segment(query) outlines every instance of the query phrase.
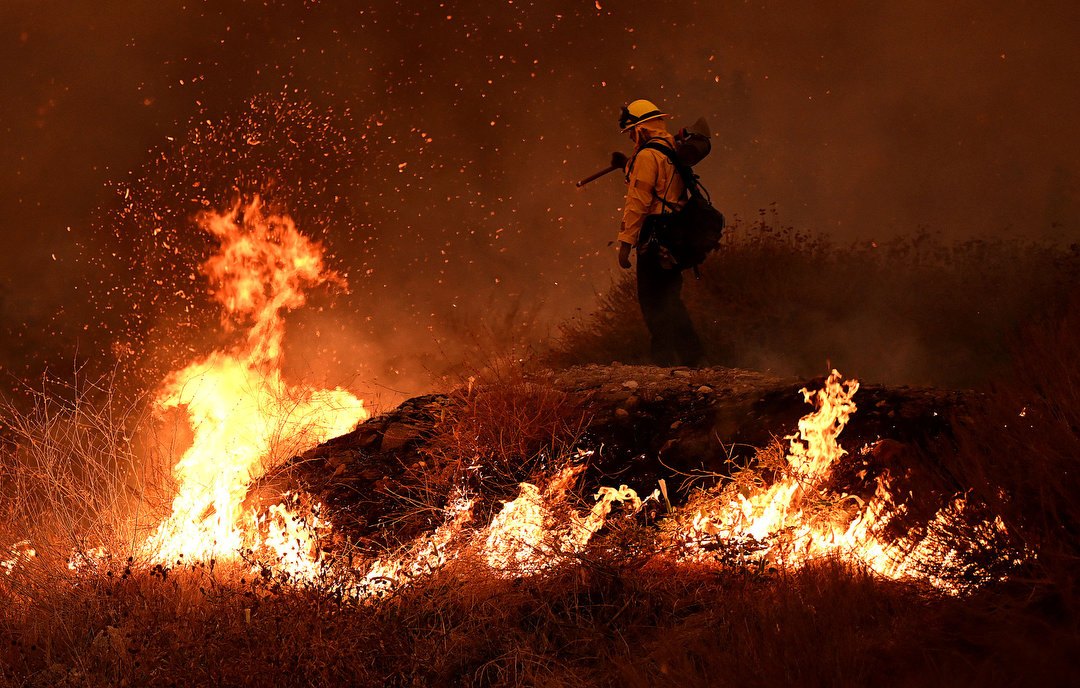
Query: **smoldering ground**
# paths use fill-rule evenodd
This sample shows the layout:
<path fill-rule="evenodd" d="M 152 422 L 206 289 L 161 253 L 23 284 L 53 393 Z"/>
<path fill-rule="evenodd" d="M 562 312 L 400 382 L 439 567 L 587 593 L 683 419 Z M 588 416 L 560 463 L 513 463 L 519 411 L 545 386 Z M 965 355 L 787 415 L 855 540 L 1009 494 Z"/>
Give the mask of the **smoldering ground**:
<path fill-rule="evenodd" d="M 698 169 L 728 217 L 751 219 L 773 202 L 784 223 L 842 241 L 876 241 L 924 228 L 952 239 L 992 236 L 1072 241 L 1080 212 L 1075 173 L 1080 141 L 1075 122 L 1080 55 L 1069 49 L 1080 11 L 1066 3 L 937 3 L 915 0 L 878 7 L 847 0 L 823 6 L 697 2 L 425 3 L 374 2 L 364 7 L 318 2 L 70 3 L 14 1 L 1 9 L 4 120 L 2 155 L 4 367 L 20 378 L 27 370 L 131 350 L 136 357 L 181 358 L 204 345 L 210 319 L 196 266 L 209 248 L 193 217 L 258 194 L 323 242 L 350 291 L 318 295 L 316 309 L 296 315 L 295 358 L 328 377 L 367 374 L 407 393 L 485 337 L 535 344 L 549 338 L 554 323 L 589 312 L 616 275 L 611 252 L 623 189 L 614 174 L 578 192 L 572 182 L 603 166 L 612 150 L 628 146 L 613 125 L 619 105 L 641 95 L 660 102 L 679 126 L 704 115 L 713 127 L 715 152 Z M 917 341 L 898 325 L 869 346 Z M 907 344 L 902 359 L 921 360 L 917 345 Z"/>

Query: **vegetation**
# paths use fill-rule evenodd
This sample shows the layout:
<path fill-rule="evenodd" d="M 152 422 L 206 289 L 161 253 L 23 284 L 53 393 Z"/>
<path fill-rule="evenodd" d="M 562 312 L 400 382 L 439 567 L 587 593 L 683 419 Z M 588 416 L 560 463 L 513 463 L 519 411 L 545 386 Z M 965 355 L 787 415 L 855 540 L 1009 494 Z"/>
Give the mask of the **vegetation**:
<path fill-rule="evenodd" d="M 663 524 L 644 518 L 613 518 L 588 547 L 542 575 L 501 579 L 468 554 L 381 597 L 357 600 L 332 587 L 297 585 L 267 573 L 211 562 L 162 567 L 140 562 L 134 543 L 159 514 L 167 486 L 136 439 L 143 420 L 136 406 L 90 402 L 75 389 L 62 404 L 49 395 L 29 414 L 6 409 L 0 480 L 0 684 L 15 686 L 686 686 L 867 685 L 897 686 L 1070 685 L 1080 658 L 1077 563 L 1080 552 L 1080 371 L 1080 302 L 1053 301 L 1040 321 L 1012 340 L 1003 333 L 1022 327 L 1025 297 L 1055 294 L 1076 263 L 1068 254 L 1017 247 L 1011 265 L 1043 271 L 1044 283 L 1009 270 L 1005 245 L 943 248 L 929 239 L 844 250 L 768 226 L 763 219 L 754 238 L 737 245 L 689 289 L 694 298 L 724 304 L 707 336 L 711 348 L 749 364 L 749 342 L 757 341 L 792 368 L 830 342 L 805 333 L 798 348 L 784 345 L 814 323 L 915 317 L 924 349 L 970 346 L 973 359 L 1003 371 L 925 463 L 933 470 L 907 475 L 906 489 L 929 497 L 926 509 L 910 504 L 913 518 L 960 492 L 977 513 L 1001 516 L 1006 541 L 982 543 L 958 554 L 959 576 L 992 564 L 1009 575 L 954 596 L 920 583 L 882 580 L 843 560 L 823 560 L 793 571 L 733 558 L 720 565 L 681 564 L 663 552 Z M 574 459 L 574 444 L 590 423 L 574 400 L 511 369 L 494 371 L 456 392 L 457 414 L 440 422 L 427 436 L 417 491 L 401 496 L 401 517 L 427 523 L 462 481 L 502 496 L 519 481 L 549 476 Z M 626 284 L 614 289 L 588 327 L 570 324 L 561 355 L 565 360 L 631 360 L 642 353 Z M 781 469 L 774 449 L 765 448 L 760 470 L 736 476 L 749 485 Z M 1003 565 L 992 556 L 999 547 L 1027 553 L 1023 562 Z M 959 518 L 944 527 L 958 538 L 969 538 L 971 524 Z M 972 314 L 986 302 L 996 305 L 994 323 L 982 323 Z M 586 504 L 593 486 L 578 484 L 570 498 Z M 976 352 L 975 338 L 990 331 L 993 342 Z M 876 305 L 851 307 L 851 293 Z M 68 566 L 81 554 L 92 566 Z"/>
<path fill-rule="evenodd" d="M 846 375 L 876 382 L 953 387 L 981 386 L 1009 364 L 1008 342 L 1034 317 L 1059 316 L 1080 270 L 1080 246 L 1063 247 L 1016 239 L 980 240 L 952 243 L 925 232 L 880 243 L 842 245 L 783 226 L 774 212 L 763 212 L 754 222 L 735 222 L 726 233 L 723 247 L 701 266 L 699 281 L 686 272 L 683 295 L 703 339 L 709 363 L 811 377 L 819 373 L 826 360 L 841 364 Z M 601 297 L 597 310 L 587 317 L 566 322 L 550 359 L 556 365 L 621 362 L 648 363 L 648 337 L 637 306 L 634 277 L 628 274 Z"/>

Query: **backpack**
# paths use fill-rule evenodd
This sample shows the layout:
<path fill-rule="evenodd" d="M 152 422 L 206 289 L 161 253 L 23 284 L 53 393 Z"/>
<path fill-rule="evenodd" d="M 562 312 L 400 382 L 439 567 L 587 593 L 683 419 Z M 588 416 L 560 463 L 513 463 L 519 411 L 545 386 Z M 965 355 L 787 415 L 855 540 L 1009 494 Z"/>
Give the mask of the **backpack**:
<path fill-rule="evenodd" d="M 691 268 L 699 278 L 698 267 L 711 252 L 719 248 L 725 221 L 723 214 L 712 206 L 710 197 L 691 167 L 703 154 L 694 159 L 686 154 L 685 144 L 679 146 L 679 151 L 672 150 L 666 143 L 651 141 L 642 146 L 664 153 L 673 164 L 683 181 L 690 197 L 681 208 L 659 197 L 664 207 L 663 213 L 646 217 L 642 232 L 641 242 L 645 250 L 657 250 L 660 246 L 669 253 L 674 263 L 673 267 L 680 270 Z"/>

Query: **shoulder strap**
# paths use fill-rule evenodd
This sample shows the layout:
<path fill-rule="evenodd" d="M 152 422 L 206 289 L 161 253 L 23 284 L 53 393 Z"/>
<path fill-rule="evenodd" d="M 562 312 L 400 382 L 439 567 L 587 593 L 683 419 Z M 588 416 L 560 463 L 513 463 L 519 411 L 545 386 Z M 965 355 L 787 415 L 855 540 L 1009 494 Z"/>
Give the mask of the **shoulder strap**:
<path fill-rule="evenodd" d="M 637 156 L 646 148 L 651 148 L 655 150 L 661 150 L 658 146 L 660 144 L 654 144 L 655 141 L 664 141 L 658 137 L 653 137 L 645 141 L 647 142 L 637 149 L 631 157 L 629 163 L 626 167 L 626 180 L 629 181 L 630 175 L 635 165 Z"/>
<path fill-rule="evenodd" d="M 706 201 L 710 201 L 709 194 L 701 184 L 698 176 L 691 167 L 682 164 L 678 159 L 674 150 L 661 139 L 654 138 L 646 142 L 642 147 L 652 149 L 665 154 L 672 163 L 682 179 L 688 193 L 701 195 Z M 664 199 L 660 199 L 665 206 L 670 205 Z"/>
<path fill-rule="evenodd" d="M 672 163 L 683 180 L 688 189 L 696 177 L 690 168 L 685 166 L 680 163 L 674 150 L 661 139 L 652 139 L 642 146 L 642 149 L 648 148 L 663 153 Z"/>

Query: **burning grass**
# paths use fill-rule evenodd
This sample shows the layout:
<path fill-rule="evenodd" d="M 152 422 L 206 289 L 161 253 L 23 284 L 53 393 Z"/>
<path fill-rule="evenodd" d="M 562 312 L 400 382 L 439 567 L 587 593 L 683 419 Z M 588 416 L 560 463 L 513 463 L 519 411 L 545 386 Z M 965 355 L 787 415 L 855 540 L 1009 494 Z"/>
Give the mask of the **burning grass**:
<path fill-rule="evenodd" d="M 468 464 L 494 475 L 492 484 L 533 477 L 547 523 L 531 541 L 503 540 L 511 550 L 552 563 L 527 571 L 490 560 L 497 516 L 461 518 L 459 532 L 438 545 L 426 539 L 427 562 L 360 596 L 355 583 L 376 569 L 369 558 L 336 559 L 341 577 L 297 578 L 272 566 L 213 560 L 160 564 L 121 556 L 132 547 L 119 542 L 113 555 L 73 569 L 61 556 L 35 558 L 0 576 L 0 590 L 9 602 L 0 613 L 0 675 L 13 686 L 178 685 L 449 685 L 698 686 L 804 684 L 958 685 L 1058 683 L 1073 670 L 1080 641 L 1073 614 L 1048 608 L 1042 593 L 1032 605 L 1029 580 L 986 580 L 956 597 L 917 580 L 890 581 L 837 551 L 791 565 L 781 557 L 762 557 L 762 543 L 732 538 L 689 558 L 680 554 L 686 542 L 674 536 L 703 512 L 720 513 L 726 502 L 782 483 L 788 473 L 808 474 L 778 444 L 714 491 L 706 491 L 657 522 L 631 504 L 616 506 L 602 529 L 573 548 L 560 530 L 592 503 L 572 471 L 563 485 L 541 481 L 582 461 L 569 451 L 538 459 L 579 432 L 580 412 L 574 402 L 516 376 L 485 390 L 481 385 L 460 392 L 460 421 L 436 428 L 426 446 L 445 460 L 467 447 Z M 112 453 L 91 450 L 125 436 L 107 423 L 87 423 L 84 434 L 62 434 L 53 455 L 84 453 L 79 460 L 113 467 Z M 113 526 L 101 520 L 64 518 L 81 526 L 52 531 L 57 555 Z M 857 510 L 855 500 L 804 500 L 799 507 L 819 521 L 850 522 Z M 548 420 L 521 436 L 465 433 L 475 424 L 508 423 L 525 409 Z M 41 433 L 65 416 L 52 412 L 24 428 Z M 536 460 L 514 463 L 498 449 L 508 446 Z M 418 562 L 416 548 L 384 555 Z M 9 479 L 36 464 L 6 464 Z M 54 480 L 56 502 L 71 498 Z M 1052 581 L 1061 597 L 1068 580 Z"/>
<path fill-rule="evenodd" d="M 60 586 L 53 592 L 55 612 L 47 617 L 8 607 L 2 614 L 0 670 L 11 686 L 176 685 L 297 686 L 482 686 L 656 686 L 865 685 L 1056 685 L 1074 667 L 1077 638 L 996 598 L 944 599 L 916 586 L 882 580 L 834 559 L 786 573 L 625 563 L 598 546 L 585 551 L 574 566 L 524 578 L 502 579 L 460 564 L 419 580 L 377 605 L 357 605 L 313 588 L 288 587 L 207 566 L 100 576 L 80 586 Z"/>
<path fill-rule="evenodd" d="M 840 491 L 833 473 L 844 453 L 835 440 L 856 408 L 858 383 L 833 374 L 804 396 L 815 404 L 788 445 L 767 447 L 739 471 L 672 508 L 625 485 L 596 484 L 584 477 L 592 453 L 581 449 L 591 420 L 580 400 L 512 367 L 492 368 L 461 387 L 428 426 L 382 431 L 380 439 L 421 446 L 416 462 L 356 498 L 388 500 L 398 536 L 365 542 L 337 529 L 314 494 L 286 490 L 307 446 L 346 430 L 365 414 L 358 401 L 281 381 L 282 311 L 304 303 L 301 286 L 325 283 L 318 246 L 302 239 L 286 218 L 263 218 L 255 207 L 203 219 L 223 244 L 222 256 L 203 265 L 239 342 L 170 375 L 153 401 L 125 406 L 104 387 L 46 396 L 30 415 L 7 408 L 0 533 L 0 676 L 14 686 L 181 685 L 574 685 L 959 685 L 1056 683 L 1073 674 L 1080 645 L 1074 571 L 1080 502 L 1077 498 L 1073 378 L 1080 308 L 1053 329 L 1034 334 L 1016 355 L 1016 377 L 956 425 L 954 441 L 936 447 L 925 471 L 879 472 L 858 495 Z M 197 421 L 175 445 L 142 439 L 139 429 L 162 421 L 162 412 Z M 779 279 L 759 293 L 777 302 L 793 297 Z M 832 248 L 813 242 L 800 248 L 827 265 Z M 169 462 L 180 455 L 172 474 L 153 469 Z"/>

